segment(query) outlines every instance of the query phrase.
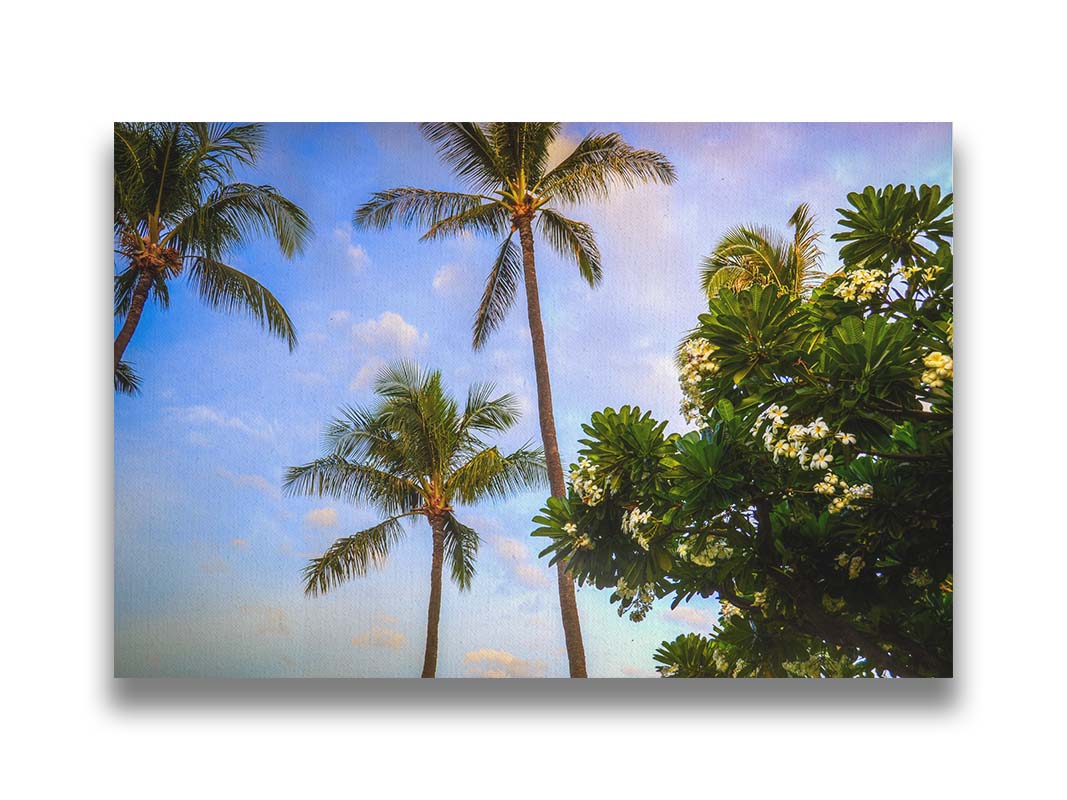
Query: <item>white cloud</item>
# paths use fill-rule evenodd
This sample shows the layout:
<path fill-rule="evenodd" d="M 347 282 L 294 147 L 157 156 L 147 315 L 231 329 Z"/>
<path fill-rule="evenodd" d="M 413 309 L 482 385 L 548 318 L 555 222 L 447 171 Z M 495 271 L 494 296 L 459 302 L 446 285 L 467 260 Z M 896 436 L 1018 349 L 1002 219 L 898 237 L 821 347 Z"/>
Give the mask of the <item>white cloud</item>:
<path fill-rule="evenodd" d="M 689 626 L 709 630 L 713 627 L 716 621 L 716 617 L 711 611 L 685 606 L 680 606 L 662 613 L 663 618 Z"/>
<path fill-rule="evenodd" d="M 208 405 L 194 405 L 183 407 L 169 407 L 164 410 L 174 419 L 193 425 L 210 425 L 218 428 L 236 430 L 255 438 L 266 439 L 272 439 L 275 434 L 274 426 L 259 418 L 252 419 L 231 415 Z"/>
<path fill-rule="evenodd" d="M 523 542 L 519 540 L 503 536 L 495 536 L 492 540 L 493 547 L 499 555 L 506 559 L 524 561 L 529 558 L 529 551 Z"/>
<path fill-rule="evenodd" d="M 425 333 L 421 335 L 416 327 L 405 320 L 399 313 L 385 310 L 377 319 L 369 319 L 354 325 L 352 331 L 357 342 L 371 348 L 409 354 L 426 343 Z"/>
<path fill-rule="evenodd" d="M 275 497 L 281 496 L 278 488 L 266 478 L 260 475 L 254 474 L 238 474 L 221 468 L 216 471 L 217 475 L 228 481 L 236 486 L 244 488 L 253 488 Z"/>
<path fill-rule="evenodd" d="M 338 515 L 336 510 L 332 508 L 326 507 L 325 508 L 313 509 L 306 514 L 304 519 L 306 524 L 314 527 L 327 528 L 337 527 L 338 521 Z"/>
<path fill-rule="evenodd" d="M 350 384 L 350 390 L 355 391 L 361 390 L 370 387 L 380 371 L 387 366 L 387 362 L 383 359 L 377 356 L 371 356 L 361 367 L 357 372 Z"/>
<path fill-rule="evenodd" d="M 336 310 L 331 312 L 330 313 L 328 319 L 329 323 L 334 324 L 346 324 L 351 317 L 351 313 L 346 310 Z"/>
<path fill-rule="evenodd" d="M 334 242 L 343 254 L 346 263 L 356 272 L 361 272 L 369 262 L 369 256 L 362 246 L 352 241 L 351 232 L 346 228 L 339 226 L 333 230 Z"/>
<path fill-rule="evenodd" d="M 352 638 L 352 645 L 361 647 L 369 646 L 395 650 L 403 649 L 406 644 L 406 636 L 401 632 L 389 628 L 374 626 L 369 633 Z"/>
<path fill-rule="evenodd" d="M 547 664 L 543 661 L 522 659 L 509 652 L 487 648 L 483 648 L 478 650 L 467 652 L 464 657 L 465 662 L 472 665 L 469 669 L 469 675 L 488 678 L 535 678 L 544 677 Z"/>
<path fill-rule="evenodd" d="M 550 585 L 551 581 L 543 568 L 536 564 L 520 564 L 514 567 L 515 575 L 519 582 L 531 588 L 536 588 Z"/>
<path fill-rule="evenodd" d="M 453 290 L 459 285 L 462 278 L 462 271 L 456 265 L 450 264 L 446 264 L 437 270 L 433 278 L 432 284 L 434 291 L 443 294 L 447 294 Z"/>
<path fill-rule="evenodd" d="M 541 564 L 533 560 L 529 548 L 522 540 L 497 534 L 490 537 L 495 554 L 503 561 L 518 583 L 529 588 L 541 588 L 551 584 L 548 572 Z M 474 524 L 483 531 L 487 525 L 483 520 L 476 519 Z"/>
<path fill-rule="evenodd" d="M 240 610 L 251 619 L 258 634 L 265 635 L 281 635 L 286 636 L 290 633 L 288 616 L 284 610 L 278 607 L 251 605 L 244 605 Z"/>

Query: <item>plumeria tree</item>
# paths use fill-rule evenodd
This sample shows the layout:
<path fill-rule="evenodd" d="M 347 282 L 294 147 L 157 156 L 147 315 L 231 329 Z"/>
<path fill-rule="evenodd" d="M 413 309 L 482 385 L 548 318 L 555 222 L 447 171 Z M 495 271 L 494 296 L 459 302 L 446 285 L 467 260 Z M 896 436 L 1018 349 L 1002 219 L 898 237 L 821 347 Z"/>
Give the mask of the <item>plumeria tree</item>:
<path fill-rule="evenodd" d="M 536 521 L 554 559 L 567 558 L 578 581 L 612 591 L 620 612 L 639 622 L 660 598 L 670 598 L 672 607 L 698 596 L 719 598 L 721 613 L 711 636 L 688 634 L 664 645 L 653 655 L 661 675 L 683 677 L 951 676 L 952 669 L 952 401 L 953 396 L 952 197 L 933 187 L 891 186 L 850 194 L 840 219 L 841 267 L 804 300 L 769 285 L 718 292 L 679 349 L 685 415 L 696 430 L 666 434 L 666 424 L 633 407 L 593 414 L 565 498 L 550 498 Z"/>

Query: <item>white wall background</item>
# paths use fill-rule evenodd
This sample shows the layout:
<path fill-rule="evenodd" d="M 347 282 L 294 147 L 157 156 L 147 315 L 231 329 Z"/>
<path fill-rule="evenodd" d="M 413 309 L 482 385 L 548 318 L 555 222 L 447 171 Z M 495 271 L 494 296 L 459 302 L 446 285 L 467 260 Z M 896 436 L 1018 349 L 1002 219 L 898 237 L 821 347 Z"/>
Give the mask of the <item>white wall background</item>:
<path fill-rule="evenodd" d="M 705 4 L 540 2 L 513 9 L 494 1 L 413 5 L 188 3 L 16 4 L 5 19 L 3 156 L 5 416 L 3 539 L 5 793 L 11 796 L 248 797 L 467 795 L 477 797 L 799 796 L 928 797 L 985 788 L 994 796 L 1045 796 L 1058 768 L 1053 725 L 1063 711 L 1061 593 L 1065 529 L 1060 497 L 1063 257 L 1062 31 L 1045 4 L 1025 1 L 998 8 L 931 2 Z M 130 683 L 111 680 L 111 653 L 110 124 L 113 119 L 216 119 L 606 118 L 644 120 L 952 120 L 956 125 L 960 412 L 957 494 L 957 679 L 939 684 L 720 684 L 643 681 L 604 683 Z"/>

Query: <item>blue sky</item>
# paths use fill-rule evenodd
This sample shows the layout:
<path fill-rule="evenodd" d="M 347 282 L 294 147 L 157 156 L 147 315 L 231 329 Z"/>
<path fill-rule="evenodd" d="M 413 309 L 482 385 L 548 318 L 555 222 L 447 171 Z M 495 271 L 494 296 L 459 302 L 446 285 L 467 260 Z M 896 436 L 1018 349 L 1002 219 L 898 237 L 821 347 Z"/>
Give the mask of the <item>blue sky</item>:
<path fill-rule="evenodd" d="M 412 124 L 269 124 L 265 156 L 242 179 L 272 184 L 308 211 L 317 232 L 304 255 L 286 262 L 267 241 L 252 242 L 229 259 L 267 285 L 287 307 L 301 342 L 293 354 L 250 321 L 208 310 L 181 284 L 173 287 L 170 311 L 149 307 L 126 354 L 144 379 L 142 396 L 115 398 L 115 584 L 116 674 L 124 675 L 227 676 L 416 676 L 421 665 L 430 556 L 429 528 L 415 523 L 384 569 L 317 599 L 303 597 L 299 570 L 332 541 L 378 521 L 373 512 L 332 501 L 282 497 L 282 472 L 317 455 L 322 427 L 341 404 L 369 402 L 373 375 L 384 363 L 407 357 L 440 370 L 457 395 L 474 381 L 490 381 L 521 398 L 527 413 L 504 445 L 538 439 L 532 363 L 522 297 L 483 352 L 470 348 L 470 325 L 496 242 L 471 238 L 421 244 L 418 231 L 353 232 L 352 211 L 374 191 L 402 185 L 461 189 Z M 834 264 L 835 208 L 866 185 L 935 183 L 951 189 L 951 128 L 946 124 L 570 124 L 563 128 L 558 156 L 591 130 L 619 130 L 630 144 L 662 151 L 675 163 L 680 179 L 672 187 L 641 187 L 569 213 L 593 225 L 603 255 L 604 281 L 595 292 L 543 245 L 538 248 L 538 267 L 558 429 L 565 465 L 574 459 L 581 424 L 598 408 L 635 403 L 682 429 L 672 351 L 704 307 L 698 287 L 698 262 L 727 228 L 744 222 L 782 228 L 799 202 L 808 201 L 821 222 L 826 266 Z M 474 587 L 461 595 L 450 583 L 444 590 L 438 676 L 564 677 L 567 670 L 554 581 L 528 531 L 543 497 L 529 494 L 464 510 L 461 517 L 485 539 Z M 651 677 L 657 644 L 687 631 L 709 631 L 715 616 L 715 601 L 695 601 L 672 612 L 662 600 L 642 624 L 618 617 L 606 593 L 584 588 L 577 593 L 591 677 Z"/>

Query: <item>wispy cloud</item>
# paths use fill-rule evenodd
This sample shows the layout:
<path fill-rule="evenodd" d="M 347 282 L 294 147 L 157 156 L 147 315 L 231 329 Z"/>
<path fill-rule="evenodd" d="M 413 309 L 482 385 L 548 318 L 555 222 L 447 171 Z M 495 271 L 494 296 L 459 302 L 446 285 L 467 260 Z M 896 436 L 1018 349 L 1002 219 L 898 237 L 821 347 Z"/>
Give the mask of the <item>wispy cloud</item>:
<path fill-rule="evenodd" d="M 359 244 L 353 241 L 351 232 L 347 227 L 337 226 L 333 232 L 333 239 L 334 245 L 342 256 L 345 263 L 355 272 L 363 272 L 370 260 L 366 250 Z"/>
<path fill-rule="evenodd" d="M 685 606 L 681 606 L 663 612 L 662 617 L 667 620 L 700 629 L 709 630 L 713 627 L 716 621 L 716 617 L 711 611 Z"/>
<path fill-rule="evenodd" d="M 501 535 L 497 535 L 492 537 L 491 541 L 495 551 L 503 558 L 512 560 L 523 561 L 529 558 L 529 551 L 525 544 L 519 540 Z"/>
<path fill-rule="evenodd" d="M 471 665 L 468 669 L 468 674 L 476 677 L 495 678 L 535 678 L 544 677 L 547 666 L 544 661 L 523 659 L 507 651 L 485 648 L 468 652 L 464 656 L 465 663 Z"/>
<path fill-rule="evenodd" d="M 372 385 L 378 374 L 387 366 L 387 362 L 383 358 L 376 356 L 372 356 L 362 365 L 353 378 L 350 384 L 350 390 L 357 391 L 367 388 Z"/>
<path fill-rule="evenodd" d="M 216 470 L 216 474 L 220 477 L 239 487 L 256 489 L 265 493 L 273 497 L 280 497 L 280 492 L 277 486 L 263 476 L 256 474 L 238 474 L 221 468 Z"/>
<path fill-rule="evenodd" d="M 337 512 L 334 508 L 324 507 L 325 508 L 314 509 L 310 511 L 305 515 L 304 520 L 307 525 L 320 528 L 329 528 L 336 527 L 338 523 L 338 516 Z"/>
<path fill-rule="evenodd" d="M 521 584 L 530 588 L 538 588 L 547 586 L 551 583 L 546 569 L 532 560 L 530 551 L 523 541 L 502 535 L 493 535 L 490 540 L 496 554 L 510 569 L 515 579 Z"/>
<path fill-rule="evenodd" d="M 462 270 L 457 265 L 451 264 L 446 264 L 438 269 L 435 274 L 432 281 L 433 290 L 439 294 L 449 294 L 455 291 L 459 287 L 462 282 L 463 276 Z"/>
<path fill-rule="evenodd" d="M 263 635 L 278 635 L 287 636 L 290 632 L 288 615 L 283 609 L 271 606 L 245 605 L 240 610 L 251 620 L 256 633 Z"/>
<path fill-rule="evenodd" d="M 354 637 L 350 640 L 354 646 L 362 647 L 367 646 L 395 650 L 403 649 L 406 645 L 407 637 L 402 632 L 389 628 L 378 626 L 373 626 L 369 633 Z"/>
<path fill-rule="evenodd" d="M 164 410 L 174 420 L 192 425 L 206 425 L 222 429 L 235 430 L 255 438 L 271 440 L 275 435 L 275 426 L 260 417 L 247 417 L 229 414 L 209 405 L 194 405 L 181 407 L 171 406 Z"/>
<path fill-rule="evenodd" d="M 515 576 L 519 582 L 528 587 L 535 588 L 549 586 L 551 582 L 545 569 L 538 564 L 530 563 L 516 565 L 514 569 Z"/>

